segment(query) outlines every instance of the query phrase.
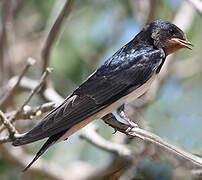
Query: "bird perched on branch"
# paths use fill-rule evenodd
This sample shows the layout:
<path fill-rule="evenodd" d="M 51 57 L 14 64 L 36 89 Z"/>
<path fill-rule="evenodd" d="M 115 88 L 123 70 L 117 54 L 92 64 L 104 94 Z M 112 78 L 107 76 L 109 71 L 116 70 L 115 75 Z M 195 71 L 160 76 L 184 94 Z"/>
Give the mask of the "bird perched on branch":
<path fill-rule="evenodd" d="M 85 81 L 66 98 L 63 103 L 42 118 L 41 122 L 22 137 L 14 141 L 12 145 L 17 146 L 34 142 L 47 137 L 48 139 L 38 152 L 33 160 L 25 169 L 26 170 L 51 146 L 59 141 L 64 140 L 77 131 L 95 119 L 102 117 L 116 109 L 124 111 L 124 105 L 144 94 L 148 89 L 153 81 L 157 76 L 161 69 L 168 55 L 182 48 L 186 48 L 191 49 L 192 44 L 187 40 L 184 32 L 175 25 L 165 20 L 156 20 L 142 29 L 140 33 L 135 36 L 136 37 L 124 46 L 108 59 Z M 135 124 L 129 121 L 130 126 L 135 126 Z"/>

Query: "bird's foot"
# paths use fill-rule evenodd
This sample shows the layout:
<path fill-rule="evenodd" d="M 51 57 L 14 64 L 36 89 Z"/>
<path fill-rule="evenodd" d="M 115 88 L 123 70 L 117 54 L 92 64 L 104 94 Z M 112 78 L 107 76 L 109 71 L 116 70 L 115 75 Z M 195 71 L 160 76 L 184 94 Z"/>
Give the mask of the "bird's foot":
<path fill-rule="evenodd" d="M 124 110 L 125 110 L 125 104 L 122 104 L 117 110 L 117 112 L 121 118 L 125 120 L 129 125 L 129 127 L 126 131 L 127 133 L 131 131 L 133 128 L 138 127 L 138 124 L 137 124 L 128 118 L 128 117 Z"/>
<path fill-rule="evenodd" d="M 114 128 L 114 132 L 111 134 L 115 134 L 117 132 L 117 128 Z"/>
<path fill-rule="evenodd" d="M 128 133 L 134 128 L 138 128 L 139 127 L 138 124 L 137 124 L 130 120 L 131 121 L 127 123 L 129 123 L 129 126 L 127 130 L 126 129 L 126 133 Z"/>

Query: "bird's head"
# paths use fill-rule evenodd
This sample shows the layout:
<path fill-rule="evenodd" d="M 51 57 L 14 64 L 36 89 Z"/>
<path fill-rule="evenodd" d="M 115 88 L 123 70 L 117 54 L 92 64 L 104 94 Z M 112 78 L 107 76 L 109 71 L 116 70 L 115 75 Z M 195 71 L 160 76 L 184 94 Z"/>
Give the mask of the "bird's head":
<path fill-rule="evenodd" d="M 175 25 L 167 21 L 163 20 L 157 20 L 144 27 L 142 31 L 140 31 L 144 34 L 148 34 L 151 38 L 150 41 L 155 47 L 164 49 L 164 50 L 167 56 L 168 55 L 182 48 L 186 48 L 191 49 L 190 45 L 191 46 L 193 46 L 187 39 L 185 33 L 179 28 Z"/>

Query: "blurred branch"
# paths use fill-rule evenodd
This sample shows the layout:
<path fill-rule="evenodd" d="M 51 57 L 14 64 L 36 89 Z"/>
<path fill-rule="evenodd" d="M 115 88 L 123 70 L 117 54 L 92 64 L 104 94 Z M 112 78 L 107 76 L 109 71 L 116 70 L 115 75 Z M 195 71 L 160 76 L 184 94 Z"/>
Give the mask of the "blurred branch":
<path fill-rule="evenodd" d="M 99 135 L 96 132 L 97 128 L 96 125 L 92 124 L 89 124 L 89 125 L 82 129 L 80 136 L 82 138 L 86 140 L 90 143 L 103 150 L 120 156 L 129 156 L 131 155 L 131 151 L 124 145 L 114 143 L 107 141 Z"/>
<path fill-rule="evenodd" d="M 19 119 L 21 120 L 24 119 L 26 120 L 31 119 L 35 116 L 35 117 L 40 118 L 43 114 L 52 110 L 57 107 L 57 103 L 53 102 L 49 102 L 35 107 L 32 107 L 28 105 L 24 106 L 23 111 L 17 115 L 16 120 Z M 15 115 L 15 111 L 11 112 L 5 114 L 8 120 L 14 113 Z"/>
<path fill-rule="evenodd" d="M 63 97 L 58 94 L 51 83 L 48 83 L 46 88 L 45 89 L 43 93 L 44 98 L 49 101 L 52 101 L 57 103 L 61 103 L 64 99 Z M 25 90 L 31 90 L 35 88 L 37 86 L 38 82 L 37 80 L 34 80 L 27 77 L 23 77 L 21 81 L 20 82 L 19 87 Z M 10 86 L 11 86 L 16 83 L 17 79 L 17 77 L 14 77 L 10 79 L 8 83 L 9 85 Z"/>
<path fill-rule="evenodd" d="M 158 10 L 157 11 L 159 4 L 159 0 L 140 0 L 136 1 L 130 0 L 129 2 L 133 8 L 137 10 L 137 17 L 140 23 L 141 28 L 142 27 L 146 25 L 144 24 L 148 24 L 150 23 L 156 19 L 156 15 Z"/>
<path fill-rule="evenodd" d="M 3 2 L 2 11 L 2 27 L 0 37 L 0 64 L 1 82 L 1 86 L 4 86 L 7 82 L 6 83 L 8 76 L 8 66 L 6 64 L 6 56 L 7 42 L 7 30 L 6 32 L 7 27 L 7 23 L 9 19 L 10 13 L 10 11 L 11 1 L 9 0 Z"/>
<path fill-rule="evenodd" d="M 138 137 L 146 141 L 148 141 L 154 143 L 159 146 L 160 146 L 169 151 L 173 153 L 178 156 L 180 156 L 185 159 L 191 162 L 196 165 L 201 166 L 202 166 L 202 158 L 196 156 L 192 154 L 182 150 L 179 148 L 168 143 L 156 135 L 153 134 L 145 130 L 141 129 L 138 127 L 133 128 L 128 132 L 129 125 L 124 124 L 116 120 L 115 116 L 112 114 L 108 114 L 102 118 L 104 121 L 112 127 L 123 133 L 134 137 Z"/>
<path fill-rule="evenodd" d="M 74 0 L 67 0 L 64 6 L 56 20 L 51 28 L 49 32 L 43 48 L 42 51 L 42 71 L 43 73 L 48 65 L 49 58 L 50 54 L 50 51 L 58 35 L 60 29 L 64 21 L 68 16 L 72 7 Z"/>
<path fill-rule="evenodd" d="M 9 134 L 8 136 L 0 137 L 0 144 L 4 144 L 3 143 L 14 141 L 10 138 Z"/>
<path fill-rule="evenodd" d="M 124 174 L 124 172 L 128 170 L 132 164 L 133 157 L 127 158 L 128 157 L 123 158 L 118 156 L 116 156 L 107 166 L 100 169 L 97 169 L 91 173 L 90 173 L 84 178 L 82 179 L 89 180 L 118 180 L 120 176 Z"/>
<path fill-rule="evenodd" d="M 21 135 L 17 135 L 17 132 L 15 128 L 11 123 L 16 120 L 17 116 L 22 112 L 25 105 L 28 104 L 31 99 L 36 92 L 37 94 L 37 92 L 45 81 L 48 75 L 51 71 L 53 69 L 49 68 L 46 68 L 46 70 L 43 74 L 37 86 L 33 89 L 32 89 L 30 93 L 24 102 L 14 113 L 8 120 L 0 110 L 0 116 L 3 124 L 0 127 L 0 133 L 6 128 L 8 129 L 9 133 L 10 140 L 9 138 L 2 138 L 2 142 L 9 141 L 14 139 L 20 136 Z M 21 80 L 24 75 L 24 74 L 30 65 L 31 63 L 32 65 L 33 61 L 29 61 L 29 62 L 25 67 L 23 72 L 20 77 Z M 17 83 L 19 86 L 20 81 L 17 81 L 16 85 Z M 14 87 L 16 87 L 15 85 Z"/>
<path fill-rule="evenodd" d="M 43 95 L 44 96 L 46 100 L 51 101 L 58 103 L 60 103 L 64 101 L 64 98 L 58 94 L 51 83 L 48 83 L 47 86 L 48 87 L 44 90 Z"/>
<path fill-rule="evenodd" d="M 202 14 L 202 2 L 199 0 L 187 0 L 197 11 L 201 16 Z"/>
<path fill-rule="evenodd" d="M 179 27 L 185 32 L 187 32 L 191 26 L 192 23 L 194 19 L 196 13 L 195 9 L 191 6 L 190 5 L 188 2 L 184 1 L 183 1 L 174 19 L 173 18 L 173 23 L 177 25 Z"/>
<path fill-rule="evenodd" d="M 17 110 L 13 116 L 14 117 L 11 117 L 10 121 L 12 122 L 17 116 L 20 112 L 22 112 L 23 109 L 25 105 L 27 105 L 31 99 L 34 95 L 35 93 L 36 95 L 37 91 L 39 91 L 40 88 L 45 81 L 48 76 L 49 72 L 50 74 L 52 70 L 51 68 L 46 68 L 46 69 L 43 74 L 37 86 L 33 89 L 32 89 L 30 93 L 24 102 Z"/>
<path fill-rule="evenodd" d="M 156 15 L 158 11 L 159 0 L 150 0 L 150 4 L 149 13 L 146 19 L 146 23 L 144 24 L 148 24 L 154 21 L 155 19 L 156 21 Z"/>
<path fill-rule="evenodd" d="M 31 176 L 31 177 L 40 176 L 48 180 L 82 180 L 86 179 L 86 178 L 93 168 L 94 167 L 88 166 L 87 167 L 83 164 L 79 163 L 75 163 L 76 165 L 77 166 L 72 165 L 66 169 L 64 169 L 64 167 L 57 166 L 56 163 L 47 162 L 41 158 L 37 160 L 29 170 L 23 173 L 28 174 L 32 175 Z M 9 162 L 20 170 L 24 169 L 24 168 L 33 158 L 32 156 L 28 155 L 25 151 L 23 147 L 20 147 L 14 148 L 9 144 L 3 144 L 1 145 L 0 146 L 0 152 L 2 156 L 2 158 Z"/>
<path fill-rule="evenodd" d="M 0 144 L 3 144 L 9 142 L 14 142 L 12 141 L 23 136 L 25 134 L 21 134 L 15 133 L 12 138 L 10 135 L 2 137 L 0 137 Z"/>
<path fill-rule="evenodd" d="M 34 164 L 32 168 L 28 169 L 30 170 L 26 172 L 27 174 L 36 175 L 36 174 L 41 176 L 45 178 L 45 179 L 56 180 L 63 180 L 68 179 L 68 171 L 62 170 L 62 168 L 60 168 L 41 159 L 39 159 L 36 164 Z M 22 169 L 29 163 L 32 158 L 32 156 L 30 156 L 24 151 L 22 147 L 14 148 L 11 145 L 7 144 L 3 144 L 2 146 L 1 144 L 0 152 L 1 152 L 3 156 L 2 157 L 7 160 L 11 162 L 10 163 L 21 169 Z"/>
<path fill-rule="evenodd" d="M 134 8 L 134 12 L 136 9 L 137 13 L 136 15 L 138 20 L 140 24 L 140 28 L 142 28 L 146 23 L 149 15 L 151 2 L 150 0 L 137 0 L 139 1 L 130 0 L 130 2 L 133 8 Z"/>
<path fill-rule="evenodd" d="M 107 141 L 103 138 L 97 133 L 96 132 L 97 127 L 93 124 L 92 123 L 82 129 L 80 136 L 82 138 L 83 138 L 93 145 L 103 150 L 114 154 L 115 156 L 114 160 L 107 166 L 97 170 L 92 173 L 91 173 L 84 179 L 91 180 L 97 179 L 98 180 L 109 179 L 115 176 L 116 178 L 121 176 L 121 174 L 126 171 L 125 170 L 131 166 L 132 162 L 132 153 L 130 149 L 128 149 L 126 145 L 119 144 Z"/>
<path fill-rule="evenodd" d="M 191 172 L 197 180 L 198 177 L 199 178 L 201 178 L 202 176 L 202 169 L 193 169 L 195 170 L 191 170 Z"/>
<path fill-rule="evenodd" d="M 18 78 L 15 84 L 9 89 L 6 88 L 6 94 L 2 95 L 2 98 L 0 100 L 0 109 L 1 109 L 10 97 L 11 96 L 12 96 L 14 92 L 17 88 L 19 86 L 20 82 L 21 81 L 25 74 L 31 66 L 35 64 L 35 60 L 31 58 L 28 58 L 28 59 L 24 68 Z"/>
<path fill-rule="evenodd" d="M 5 86 L 6 85 L 8 80 L 12 74 L 12 70 L 10 54 L 11 44 L 11 40 L 14 33 L 12 28 L 14 23 L 13 22 L 13 17 L 16 10 L 19 4 L 19 0 L 8 0 L 6 1 L 2 1 L 1 18 L 1 22 L 0 45 L 0 82 L 2 86 Z"/>
<path fill-rule="evenodd" d="M 173 77 L 176 77 L 180 79 L 184 79 L 192 77 L 200 73 L 201 73 L 202 70 L 201 67 L 198 62 L 196 58 L 197 57 L 194 57 L 187 59 L 183 61 L 176 61 L 172 69 L 171 68 L 172 73 L 171 73 Z M 186 71 L 183 70 L 187 69 L 186 70 Z M 190 68 L 191 67 L 193 68 Z"/>
<path fill-rule="evenodd" d="M 15 112 L 10 118 L 9 121 L 12 123 L 16 118 L 23 110 L 24 106 L 27 105 L 33 96 L 33 95 L 37 93 L 42 85 L 45 81 L 48 75 L 52 70 L 51 68 L 46 68 L 46 70 L 43 74 L 39 82 L 38 81 L 38 85 L 33 89 L 31 91 L 27 98 L 26 98 L 24 102 Z M 0 126 L 0 132 L 1 132 L 6 128 L 3 126 L 4 125 Z"/>

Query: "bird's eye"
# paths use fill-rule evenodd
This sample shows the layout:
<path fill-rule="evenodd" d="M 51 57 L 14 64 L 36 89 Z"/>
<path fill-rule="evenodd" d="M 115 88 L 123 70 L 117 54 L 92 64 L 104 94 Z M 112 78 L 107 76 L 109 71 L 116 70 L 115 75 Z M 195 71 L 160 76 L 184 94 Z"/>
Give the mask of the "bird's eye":
<path fill-rule="evenodd" d="M 169 32 L 172 36 L 174 34 L 174 30 L 170 28 L 169 31 Z"/>

